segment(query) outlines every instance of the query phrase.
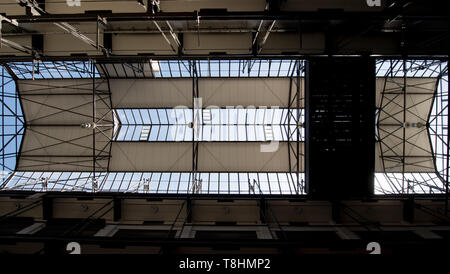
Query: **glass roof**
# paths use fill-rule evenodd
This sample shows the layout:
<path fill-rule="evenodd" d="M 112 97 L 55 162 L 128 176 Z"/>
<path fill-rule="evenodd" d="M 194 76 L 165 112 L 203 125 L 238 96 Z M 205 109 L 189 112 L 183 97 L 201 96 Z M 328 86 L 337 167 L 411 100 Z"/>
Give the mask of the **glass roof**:
<path fill-rule="evenodd" d="M 445 181 L 448 181 L 448 163 L 447 159 L 448 153 L 448 102 L 449 98 L 448 89 L 448 63 L 443 61 L 435 60 L 405 60 L 405 69 L 403 66 L 403 60 L 378 60 L 376 63 L 376 72 L 378 77 L 408 77 L 425 78 L 430 77 L 437 78 L 437 88 L 434 95 L 433 104 L 429 114 L 427 128 L 430 139 L 436 172 L 432 173 L 377 173 L 375 176 L 375 194 L 426 194 L 445 193 Z"/>
<path fill-rule="evenodd" d="M 44 62 L 37 61 L 33 62 L 19 62 L 9 63 L 8 65 L 14 73 L 19 79 L 63 79 L 86 78 L 91 78 L 93 74 L 96 77 L 101 77 L 98 71 L 94 66 L 94 73 L 92 73 L 92 63 L 85 61 L 66 61 Z"/>
<path fill-rule="evenodd" d="M 445 193 L 445 188 L 444 188 L 441 180 L 436 173 L 375 173 L 375 194 L 436 194 Z M 404 175 L 405 180 L 402 179 Z"/>
<path fill-rule="evenodd" d="M 22 62 L 12 62 L 8 64 L 16 76 L 20 79 L 46 79 L 91 78 L 93 74 L 96 77 L 119 78 L 188 78 L 193 76 L 192 66 L 194 65 L 194 61 L 186 60 L 148 60 L 148 61 L 136 63 L 97 63 L 92 70 L 92 62 L 88 61 L 60 61 L 50 62 L 46 61 Z M 199 77 L 288 77 L 297 75 L 296 64 L 300 60 L 200 60 L 195 62 L 195 66 Z M 303 68 L 300 72 L 302 77 L 305 74 Z"/>
<path fill-rule="evenodd" d="M 446 62 L 443 62 L 439 60 L 406 60 L 406 75 L 408 77 L 426 78 L 427 77 L 438 77 L 443 69 L 447 66 Z M 376 77 L 403 77 L 405 74 L 403 67 L 403 60 L 399 59 L 394 60 L 376 60 Z"/>
<path fill-rule="evenodd" d="M 434 60 L 406 60 L 406 70 L 403 70 L 403 60 L 376 60 L 376 77 L 421 77 L 439 77 L 438 88 L 429 120 L 430 125 L 429 129 L 437 173 L 375 173 L 375 194 L 443 193 L 443 182 L 448 176 L 447 170 L 448 140 L 448 70 L 446 62 Z M 1 127 L 2 137 L 2 189 L 43 190 L 51 190 L 68 191 L 92 191 L 92 180 L 89 184 L 90 173 L 60 172 L 16 172 L 12 174 L 22 138 L 24 118 L 17 95 L 14 81 L 7 70 L 2 68 L 2 123 Z M 159 78 L 192 77 L 191 60 L 149 60 L 144 63 L 99 63 L 94 66 L 88 61 L 40 62 L 16 62 L 7 64 L 18 79 L 69 79 L 98 77 Z M 211 109 L 208 114 L 201 110 L 198 126 L 200 134 L 197 141 L 267 141 L 268 131 L 274 140 L 286 141 L 297 125 L 292 119 L 288 119 L 287 109 L 233 109 Z M 116 109 L 116 114 L 120 121 L 117 125 L 115 141 L 192 141 L 192 109 Z M 103 181 L 103 186 L 100 182 L 94 191 L 112 191 L 162 193 L 182 193 L 189 192 L 189 185 L 184 184 L 190 180 L 191 173 L 102 173 L 96 180 Z M 194 63 L 199 77 L 285 77 L 296 76 L 296 60 L 201 60 Z M 243 193 L 247 193 L 253 180 L 257 180 L 257 175 L 222 173 L 218 174 L 202 173 L 201 178 L 205 182 L 201 193 L 236 193 L 236 187 Z M 284 194 L 303 193 L 299 186 L 295 186 L 296 179 L 290 179 L 295 173 L 277 173 L 271 175 L 264 173 L 254 173 L 262 175 L 259 180 L 263 194 Z M 150 176 L 153 182 L 147 191 L 144 180 Z M 47 186 L 42 184 L 42 178 L 48 178 Z M 302 189 L 305 175 L 301 174 Z M 289 140 L 296 141 L 296 136 L 292 136 Z M 303 109 L 300 122 L 304 121 Z M 305 76 L 302 68 L 300 76 Z M 301 142 L 304 135 L 302 127 Z M 266 186 L 262 186 L 264 181 L 268 182 Z M 294 116 L 296 110 L 291 110 Z M 238 176 L 237 180 L 231 178 Z"/>
<path fill-rule="evenodd" d="M 297 60 L 263 60 L 253 59 L 251 60 L 200 60 L 195 63 L 199 77 L 284 77 L 297 76 L 296 65 Z M 95 69 L 94 76 L 99 77 L 103 74 L 108 77 L 115 78 L 186 78 L 193 77 L 193 72 L 191 71 L 192 61 L 188 60 L 149 60 L 145 62 L 135 63 L 97 63 Z M 88 61 L 66 61 L 44 62 L 36 61 L 34 62 L 16 62 L 8 63 L 9 66 L 19 79 L 52 79 L 75 78 L 90 78 L 92 75 L 92 63 Z M 406 73 L 407 77 L 437 77 L 444 66 L 444 62 L 436 60 L 407 60 L 407 69 Z M 403 60 L 376 60 L 376 73 L 377 77 L 403 77 Z M 301 65 L 300 76 L 304 76 L 304 66 Z"/>
<path fill-rule="evenodd" d="M 86 172 L 16 172 L 13 178 L 5 185 L 3 189 L 30 191 L 60 191 L 111 192 L 167 194 L 212 194 L 281 195 L 295 195 L 304 194 L 304 174 L 300 173 L 298 184 L 296 174 L 290 173 L 196 173 L 196 180 L 192 181 L 192 173 L 166 172 L 120 172 L 96 173 L 96 181 L 92 181 L 92 173 Z"/>
<path fill-rule="evenodd" d="M 100 63 L 99 65 L 108 77 L 113 78 L 186 78 L 193 77 L 194 73 L 191 68 L 195 65 L 198 77 L 284 77 L 297 76 L 296 62 L 304 62 L 297 60 L 262 60 L 254 59 L 252 60 L 201 60 L 195 61 L 187 60 L 148 60 L 147 62 L 135 63 Z M 303 68 L 300 72 L 302 77 L 305 74 Z"/>
<path fill-rule="evenodd" d="M 296 122 L 294 118 L 297 114 L 297 109 L 259 108 L 226 108 L 211 108 L 203 109 L 198 111 L 198 117 L 195 127 L 195 135 L 194 137 L 193 110 L 186 108 L 181 108 L 177 109 L 116 109 L 117 116 L 120 120 L 119 128 L 115 137 L 115 141 L 193 141 L 217 141 L 287 141 L 289 136 L 289 140 L 293 141 L 297 141 L 297 134 L 293 134 L 296 129 Z M 304 123 L 304 111 L 300 108 L 300 122 Z M 304 141 L 304 128 L 301 127 L 300 140 Z"/>

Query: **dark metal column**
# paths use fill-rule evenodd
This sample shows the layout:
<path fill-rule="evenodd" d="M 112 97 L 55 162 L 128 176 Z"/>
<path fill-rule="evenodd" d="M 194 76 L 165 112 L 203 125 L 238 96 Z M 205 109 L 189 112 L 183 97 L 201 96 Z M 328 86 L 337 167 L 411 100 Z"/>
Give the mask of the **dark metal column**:
<path fill-rule="evenodd" d="M 449 177 L 449 173 L 450 147 L 450 134 L 448 131 L 450 128 L 450 124 L 449 117 L 450 119 L 450 114 L 449 105 L 448 107 L 449 102 L 448 100 L 447 102 L 447 143 L 446 160 L 446 164 L 445 171 L 446 177 L 444 178 L 445 182 L 445 215 L 447 216 L 449 212 Z M 449 96 L 448 92 L 449 90 L 449 84 L 447 80 L 447 101 Z M 442 84 L 445 82 L 441 80 Z M 447 69 L 447 75 L 448 73 L 448 68 Z M 447 64 L 447 68 L 448 66 L 448 65 L 449 61 Z M 444 76 L 439 76 L 442 77 Z"/>
<path fill-rule="evenodd" d="M 92 119 L 93 127 L 92 131 L 93 141 L 92 149 L 93 157 L 93 163 L 92 161 L 93 168 L 92 173 L 93 171 L 92 184 L 92 190 L 95 191 L 94 183 L 96 180 L 96 137 L 95 139 L 96 133 L 96 98 L 95 67 L 95 62 L 96 61 L 92 60 L 91 65 L 91 70 L 93 83 L 92 90 Z"/>
<path fill-rule="evenodd" d="M 301 195 L 302 191 L 300 181 L 300 171 L 302 158 L 301 157 L 302 155 L 300 143 L 301 143 L 301 129 L 303 125 L 301 125 L 301 110 L 300 106 L 301 96 L 301 74 L 302 66 L 303 62 L 300 60 L 296 60 L 290 76 L 289 92 L 288 99 L 289 97 L 288 108 L 288 112 L 285 124 L 287 128 L 287 133 L 289 172 L 295 172 L 296 176 L 296 193 Z M 295 129 L 291 131 L 292 122 L 295 122 Z M 295 158 L 291 157 L 291 152 Z M 295 83 L 295 91 L 293 86 Z M 293 167 L 293 160 L 295 161 Z M 291 142 L 294 140 L 295 138 L 295 142 Z M 297 75 L 293 74 L 296 73 Z"/>
<path fill-rule="evenodd" d="M 301 87 L 300 78 L 300 62 L 298 59 L 297 64 L 297 70 L 296 68 L 297 74 L 296 97 L 296 130 L 297 134 L 296 151 L 296 167 L 297 187 L 301 186 L 300 185 L 300 135 L 300 129 L 299 125 L 301 117 L 300 112 L 300 85 Z"/>
<path fill-rule="evenodd" d="M 374 60 L 368 57 L 343 58 L 339 57 L 325 57 L 308 60 L 306 68 L 306 90 L 305 94 L 306 112 L 306 188 L 308 195 L 314 199 L 327 199 L 338 200 L 346 198 L 362 198 L 371 196 L 374 190 L 373 188 L 375 157 L 375 67 Z"/>
<path fill-rule="evenodd" d="M 201 111 L 201 106 L 196 106 L 199 99 L 198 80 L 198 74 L 195 59 L 194 61 L 190 62 L 191 66 L 192 77 L 193 83 L 192 81 L 193 86 L 192 93 L 192 127 L 193 131 L 192 142 L 192 150 L 193 148 L 192 154 L 193 158 L 192 159 L 192 183 L 193 181 L 192 189 L 193 195 L 196 189 L 198 189 L 200 180 L 197 176 L 198 166 L 198 148 L 199 144 L 198 139 L 196 136 L 200 127 L 199 123 L 198 111 Z"/>

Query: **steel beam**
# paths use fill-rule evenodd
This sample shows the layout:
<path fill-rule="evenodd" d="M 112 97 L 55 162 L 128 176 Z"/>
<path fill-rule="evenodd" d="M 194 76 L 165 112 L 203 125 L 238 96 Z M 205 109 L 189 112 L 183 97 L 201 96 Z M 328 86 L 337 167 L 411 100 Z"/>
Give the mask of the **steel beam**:
<path fill-rule="evenodd" d="M 97 49 L 101 48 L 106 53 L 106 49 L 98 44 L 98 34 L 99 20 L 102 22 L 106 22 L 105 19 L 101 19 L 102 17 L 96 16 L 97 32 L 97 41 L 94 41 L 83 34 L 73 26 L 66 22 L 57 22 L 55 21 L 52 23 L 64 31 L 70 34 L 76 38 L 96 48 Z M 21 6 L 25 6 L 30 8 L 34 18 L 38 18 L 39 16 L 48 15 L 48 13 L 43 9 L 33 0 L 16 0 Z"/>
<path fill-rule="evenodd" d="M 357 20 L 366 22 L 376 20 L 385 21 L 390 19 L 395 16 L 395 12 L 388 11 L 360 12 L 327 12 L 305 11 L 262 11 L 250 12 L 230 11 L 219 14 L 214 14 L 207 11 L 202 11 L 198 12 L 161 12 L 149 15 L 148 13 L 98 13 L 101 17 L 111 21 L 197 21 L 197 14 L 203 20 L 254 20 L 258 21 L 263 20 L 267 21 L 280 20 Z M 10 16 L 11 19 L 16 19 L 19 23 L 66 22 L 95 22 L 97 19 L 97 14 L 43 14 L 38 17 L 32 17 L 20 15 L 16 16 Z M 424 11 L 414 14 L 403 14 L 402 18 L 406 20 L 411 19 L 431 21 L 436 20 L 447 20 L 448 16 L 445 10 L 433 10 L 433 13 Z"/>

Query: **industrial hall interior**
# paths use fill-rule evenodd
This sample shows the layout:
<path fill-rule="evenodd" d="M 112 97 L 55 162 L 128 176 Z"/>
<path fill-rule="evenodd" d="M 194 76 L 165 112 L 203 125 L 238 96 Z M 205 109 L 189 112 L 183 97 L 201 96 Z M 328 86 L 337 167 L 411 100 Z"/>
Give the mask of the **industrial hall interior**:
<path fill-rule="evenodd" d="M 449 18 L 445 1 L 404 0 L 130 0 L 0 0 L 0 254 L 348 254 L 434 252 L 447 249 L 450 243 L 449 172 L 449 87 L 448 80 Z"/>

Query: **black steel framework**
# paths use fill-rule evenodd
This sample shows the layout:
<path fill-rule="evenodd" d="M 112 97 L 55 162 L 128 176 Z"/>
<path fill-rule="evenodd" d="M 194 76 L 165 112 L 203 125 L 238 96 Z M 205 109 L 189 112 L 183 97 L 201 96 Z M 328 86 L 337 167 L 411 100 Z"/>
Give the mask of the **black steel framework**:
<path fill-rule="evenodd" d="M 95 77 L 96 65 L 95 60 L 91 61 L 92 89 L 92 145 L 92 170 L 93 172 L 91 182 L 92 180 L 92 190 L 95 191 L 98 187 L 98 179 L 96 175 L 96 171 L 109 171 L 109 160 L 111 156 L 111 143 L 113 140 L 113 136 L 109 133 L 107 133 L 108 128 L 110 132 L 114 133 L 114 121 L 111 96 L 108 77 Z M 97 149 L 96 135 L 99 133 L 108 139 L 104 146 L 100 145 L 99 149 Z M 99 160 L 105 160 L 105 156 L 107 160 L 106 165 Z M 108 116 L 112 116 L 113 120 L 108 120 Z M 97 106 L 97 102 L 101 102 L 100 107 Z M 100 111 L 100 115 L 96 114 Z"/>
<path fill-rule="evenodd" d="M 192 121 L 190 124 L 193 130 L 192 139 L 192 193 L 198 193 L 202 190 L 203 184 L 203 179 L 198 177 L 198 155 L 199 139 L 198 137 L 200 132 L 199 131 L 201 111 L 201 106 L 199 88 L 198 82 L 199 76 L 197 69 L 196 61 L 191 61 L 192 81 Z"/>
<path fill-rule="evenodd" d="M 289 143 L 289 150 L 293 152 L 294 159 L 289 152 L 290 171 L 294 176 L 296 189 L 301 189 L 292 193 L 304 193 L 302 189 L 304 185 L 303 174 L 299 172 L 303 155 L 302 148 L 297 140 L 303 140 L 303 110 L 299 108 L 303 99 L 299 96 L 302 86 L 298 84 L 304 75 L 304 61 L 292 59 L 261 60 L 257 58 L 250 67 L 248 60 L 217 60 L 213 58 L 199 61 L 191 60 L 160 60 L 159 56 L 144 62 L 129 61 L 127 64 L 109 63 L 102 61 L 39 61 L 4 63 L 3 75 L 11 81 L 15 79 L 92 79 L 92 88 L 83 87 L 73 93 L 92 94 L 93 102 L 103 101 L 108 102 L 109 91 L 104 88 L 111 76 L 107 71 L 121 65 L 125 78 L 152 78 L 153 73 L 148 75 L 144 72 L 138 76 L 139 66 L 152 66 L 152 62 L 158 64 L 162 77 L 168 78 L 191 77 L 193 81 L 193 95 L 199 96 L 197 82 L 199 77 L 289 77 L 291 82 L 289 94 L 290 101 L 287 108 L 280 111 L 287 112 L 286 120 L 291 126 L 286 128 L 288 138 L 282 140 Z M 377 194 L 416 194 L 420 193 L 437 194 L 448 193 L 448 142 L 448 136 L 446 126 L 448 113 L 447 109 L 448 91 L 448 73 L 446 61 L 441 59 L 426 60 L 420 59 L 399 60 L 395 59 L 378 59 L 377 64 L 377 77 L 385 77 L 387 82 L 397 77 L 403 78 L 408 77 L 437 79 L 438 87 L 434 95 L 433 109 L 430 114 L 426 128 L 429 132 L 433 149 L 434 164 L 437 172 L 433 173 L 411 173 L 405 172 L 399 177 L 399 173 L 379 173 L 375 175 L 376 184 L 375 188 Z M 98 173 L 102 174 L 107 171 L 107 167 L 101 165 L 99 160 L 110 157 L 107 151 L 110 147 L 93 147 L 92 158 Z M 117 129 L 118 119 L 116 111 L 112 109 L 113 114 L 116 118 L 112 121 L 107 121 L 102 117 L 97 117 L 94 104 L 92 115 L 88 115 L 94 124 L 112 127 L 115 123 Z M 104 127 L 94 127 L 92 137 L 104 134 Z M 196 156 L 193 152 L 193 168 L 192 175 L 196 172 Z M 133 76 L 125 72 L 127 66 L 129 70 L 129 64 L 138 67 L 131 69 Z M 237 76 L 233 76 L 231 72 L 232 63 L 235 63 Z M 21 119 L 17 119 L 18 136 L 24 133 L 20 131 Z M 119 130 L 115 130 L 111 141 L 116 141 Z M 193 137 L 192 141 L 194 149 L 201 139 L 197 140 Z M 98 174 L 91 174 L 92 182 L 97 181 Z M 111 78 L 124 78 L 117 73 Z M 17 157 L 19 150 L 19 146 L 14 154 L 9 155 Z M 203 115 L 202 111 L 198 110 L 200 121 Z M 192 114 L 194 122 L 194 112 L 190 109 L 188 115 Z M 42 176 L 34 178 L 37 183 Z M 219 67 L 219 71 L 215 72 L 214 66 Z M 19 110 L 21 103 L 17 99 Z M 228 73 L 221 73 L 228 68 Z M 24 116 L 17 115 L 24 121 Z M 10 96 L 7 91 L 4 96 Z M 165 141 L 171 141 L 164 137 Z M 2 187 L 6 189 L 6 183 Z M 18 99 L 17 93 L 14 98 Z M 191 176 L 193 182 L 195 177 Z"/>
<path fill-rule="evenodd" d="M 29 103 L 42 105 L 55 111 L 44 116 L 28 118 L 25 124 L 25 131 L 30 131 L 36 134 L 47 137 L 56 142 L 41 148 L 53 147 L 61 144 L 68 143 L 79 147 L 92 149 L 92 156 L 71 155 L 79 160 L 67 163 L 74 166 L 86 166 L 88 162 L 92 162 L 91 168 L 94 170 L 106 171 L 109 167 L 104 164 L 100 164 L 100 160 L 110 159 L 110 144 L 112 137 L 105 132 L 109 129 L 113 131 L 114 123 L 113 119 L 108 119 L 108 115 L 112 116 L 111 102 L 108 79 L 101 76 L 96 69 L 94 61 L 61 65 L 60 63 L 54 64 L 51 68 L 47 65 L 45 74 L 46 79 L 53 79 L 55 74 L 65 79 L 68 78 L 72 79 L 80 77 L 84 79 L 91 79 L 90 83 L 88 82 L 78 85 L 69 84 L 62 87 L 71 91 L 58 96 L 71 95 L 91 95 L 92 101 L 87 101 L 79 105 L 74 106 L 69 109 L 65 109 L 58 106 L 36 101 L 32 96 L 53 95 L 47 91 L 51 86 L 43 86 L 33 82 L 28 83 L 33 87 L 33 94 L 23 94 L 20 99 Z M 80 116 L 87 120 L 84 126 L 87 128 L 86 135 L 81 137 L 76 137 L 69 140 L 63 140 L 40 131 L 40 126 L 58 126 L 83 127 L 83 125 L 66 123 L 62 125 L 56 124 L 31 124 L 35 121 L 60 114 L 65 112 Z M 44 166 L 50 164 L 57 164 L 59 163 L 46 160 L 41 161 L 36 157 L 25 153 L 35 151 L 35 149 L 21 151 L 21 159 L 28 160 L 34 163 L 27 167 L 35 167 Z M 76 143 L 77 140 L 87 136 L 92 136 L 93 147 L 89 147 Z M 26 79 L 35 79 L 36 72 L 34 70 L 28 74 L 23 74 L 23 67 L 18 67 L 13 65 L 20 75 Z M 105 136 L 109 141 L 100 147 L 96 147 L 96 136 L 99 135 Z M 92 110 L 91 114 L 82 112 L 76 109 L 88 105 L 92 105 Z M 79 73 L 75 77 L 74 73 Z M 91 179 L 94 183 L 95 178 Z"/>
<path fill-rule="evenodd" d="M 6 26 L 4 36 L 22 33 L 31 35 L 29 28 L 36 31 L 32 34 L 42 35 L 46 34 L 46 27 L 36 30 L 36 25 L 56 25 L 63 33 L 67 33 L 90 46 L 89 54 L 99 55 L 103 53 L 103 58 L 129 58 L 125 56 L 112 56 L 112 41 L 105 45 L 99 44 L 99 34 L 110 35 L 124 33 L 153 33 L 162 35 L 166 44 L 160 50 L 170 55 L 155 58 L 196 58 L 196 55 L 185 54 L 183 39 L 184 33 L 197 33 L 197 40 L 200 41 L 200 33 L 252 33 L 248 45 L 248 49 L 243 49 L 245 59 L 260 56 L 272 58 L 268 55 L 263 55 L 269 35 L 274 32 L 282 33 L 287 32 L 298 38 L 298 45 L 293 46 L 290 52 L 277 52 L 275 56 L 285 54 L 295 58 L 302 58 L 301 53 L 308 55 L 309 48 L 304 48 L 303 35 L 319 33 L 327 40 L 313 46 L 313 54 L 353 54 L 357 52 L 370 50 L 376 54 L 386 54 L 386 44 L 389 44 L 388 54 L 404 54 L 405 44 L 408 43 L 408 54 L 427 55 L 448 54 L 443 49 L 448 40 L 446 30 L 448 15 L 443 12 L 442 2 L 436 3 L 437 8 L 432 8 L 424 1 L 413 1 L 406 5 L 395 2 L 379 7 L 363 8 L 359 4 L 352 7 L 359 11 L 349 12 L 345 9 L 325 12 L 292 10 L 287 12 L 267 5 L 264 10 L 260 6 L 259 11 L 231 12 L 224 10 L 217 11 L 205 9 L 199 11 L 177 12 L 166 12 L 149 8 L 147 12 L 127 13 L 99 11 L 82 14 L 50 14 L 41 6 L 30 0 L 23 0 L 13 4 L 29 11 L 35 16 L 24 15 L 4 17 Z M 39 57 L 48 58 L 41 50 L 19 45 L 15 46 L 5 39 L 9 45 L 33 58 Z M 90 24 L 91 28 L 89 32 L 96 37 L 91 40 L 70 23 L 73 22 Z M 364 44 L 366 38 L 384 41 L 368 46 L 349 48 L 349 44 Z M 204 53 L 203 58 L 220 58 L 216 55 L 228 56 L 226 52 L 215 52 Z M 238 27 L 225 25 L 230 21 L 239 23 Z M 121 30 L 122 22 L 131 25 L 125 30 Z M 148 56 L 139 58 L 152 58 L 152 53 L 147 51 Z M 10 60 L 18 60 L 24 57 L 10 57 Z M 147 25 L 155 25 L 150 30 Z M 401 40 L 400 51 L 397 44 Z M 94 55 L 82 57 L 89 59 Z M 248 61 L 249 67 L 253 61 Z"/>
<path fill-rule="evenodd" d="M 302 60 L 297 60 L 290 76 L 288 111 L 288 122 L 292 119 L 295 124 L 294 130 L 290 125 L 290 121 L 288 124 L 288 142 L 289 172 L 296 172 L 297 184 L 298 188 L 301 188 L 304 192 L 304 180 L 300 178 L 300 169 L 305 155 L 302 150 L 300 145 L 300 141 L 304 141 L 304 109 L 300 108 L 302 101 L 304 106 L 304 100 L 301 96 L 301 89 L 304 87 L 301 83 L 301 75 L 304 75 L 305 71 L 305 62 Z M 291 150 L 295 158 L 296 159 L 291 159 Z M 291 165 L 293 160 L 295 160 L 295 166 Z M 291 136 L 296 136 L 292 141 Z"/>
<path fill-rule="evenodd" d="M 378 114 L 383 113 L 386 119 L 377 119 L 377 130 L 384 134 L 384 138 L 379 139 L 377 144 L 380 148 L 382 161 L 385 172 L 376 174 L 376 192 L 380 194 L 390 194 L 443 193 L 448 195 L 448 163 L 447 159 L 448 153 L 448 133 L 447 129 L 448 115 L 448 63 L 444 60 L 419 60 L 402 59 L 398 60 L 377 60 L 377 76 L 386 78 L 382 89 L 381 104 Z M 405 171 L 408 167 L 430 169 L 424 166 L 428 160 L 424 157 L 406 154 L 406 145 L 424 153 L 430 153 L 433 167 L 429 172 L 409 172 Z M 431 151 L 427 151 L 412 140 L 419 134 L 427 134 Z M 420 117 L 415 113 L 414 108 L 422 104 L 433 104 L 427 117 Z M 411 78 L 431 79 L 421 84 L 408 84 Z M 408 136 L 405 130 L 409 127 L 415 127 L 419 132 Z M 421 98 L 407 104 L 407 96 Z M 401 110 L 394 113 L 385 110 L 393 106 Z M 395 142 L 389 144 L 384 141 L 395 136 Z M 406 116 L 412 116 L 418 123 L 411 123 Z M 435 90 L 429 90 L 430 81 L 436 86 Z M 389 124 L 383 124 L 384 120 L 390 120 Z M 400 172 L 389 170 L 401 168 Z M 396 147 L 400 148 L 400 153 L 396 153 Z M 411 93 L 409 89 L 416 89 Z"/>
<path fill-rule="evenodd" d="M 100 174 L 111 174 L 105 172 L 108 168 L 100 164 L 100 160 L 111 157 L 104 154 L 109 147 L 109 142 L 105 147 L 96 148 L 96 136 L 101 134 L 105 135 L 104 129 L 115 125 L 113 137 L 110 141 L 116 140 L 120 130 L 116 129 L 122 127 L 119 110 L 115 110 L 111 108 L 109 89 L 104 89 L 108 82 L 108 74 L 105 63 L 100 65 L 95 61 L 57 62 L 53 63 L 34 61 L 30 63 L 9 63 L 15 73 L 19 75 L 18 79 L 92 79 L 92 102 L 92 116 L 71 110 L 65 110 L 93 120 L 84 126 L 92 129 L 93 146 L 91 155 L 93 172 L 89 174 L 89 179 L 85 182 L 72 186 L 72 191 L 80 190 L 87 191 L 96 191 L 101 189 L 99 179 Z M 210 193 L 210 179 L 211 175 L 207 175 L 207 180 L 204 176 L 209 173 L 198 173 L 197 169 L 198 155 L 198 144 L 201 139 L 198 135 L 200 134 L 203 121 L 203 109 L 199 109 L 196 101 L 199 97 L 198 84 L 198 77 L 214 77 L 214 73 L 211 73 L 211 66 L 214 71 L 214 61 L 186 61 L 189 74 L 193 82 L 193 99 L 191 112 L 192 118 L 186 125 L 192 129 L 193 157 L 192 172 L 189 176 L 191 181 L 190 192 L 195 193 Z M 220 68 L 219 75 L 222 76 L 225 68 L 224 63 L 228 63 L 228 74 L 232 76 L 236 72 L 238 77 L 279 77 L 288 75 L 299 86 L 300 80 L 300 62 L 289 60 L 267 61 L 263 60 L 255 61 L 251 67 L 241 69 L 246 60 L 229 61 L 219 61 L 215 63 Z M 30 184 L 34 190 L 48 191 L 55 188 L 50 186 L 55 182 L 46 173 L 27 172 L 15 174 L 26 179 L 14 187 L 9 183 L 17 180 L 10 180 L 4 187 L 15 189 L 27 189 Z M 302 111 L 297 111 L 292 105 L 296 99 L 298 107 L 300 100 L 298 93 L 301 88 L 297 86 L 294 98 L 289 104 L 289 109 L 281 109 L 282 115 L 278 124 L 294 121 L 289 127 L 293 129 L 283 129 L 291 132 L 282 138 L 301 138 L 301 131 L 297 129 L 298 120 L 303 119 L 301 115 Z M 302 194 L 304 180 L 299 170 L 299 163 L 294 166 L 297 172 L 289 175 L 289 179 L 284 183 L 274 181 L 282 193 L 282 188 L 289 188 L 289 194 Z M 89 95 L 89 83 L 84 86 L 66 87 L 75 90 L 70 94 Z M 103 102 L 103 106 L 109 106 L 110 110 L 102 117 L 98 117 L 97 102 Z M 170 76 L 177 77 L 171 70 L 172 61 L 166 61 Z M 258 181 L 268 176 L 268 173 L 255 173 Z M 110 121 L 104 118 L 110 111 L 113 112 L 114 121 Z M 34 94 L 45 95 L 44 92 L 39 92 L 40 88 L 44 91 L 45 87 L 37 87 Z M 135 72 L 146 65 L 141 64 L 131 68 Z M 157 120 L 154 125 L 162 126 L 159 114 Z M 133 117 L 133 121 L 137 121 L 131 111 L 131 117 L 125 118 L 127 121 Z M 295 179 L 296 183 L 291 186 L 287 181 Z M 158 62 L 159 70 L 164 71 L 163 66 Z M 138 185 L 145 185 L 151 181 L 144 181 Z M 180 66 L 185 61 L 174 61 Z M 60 112 L 64 111 L 56 106 L 52 106 Z M 61 173 L 54 172 L 59 175 L 57 181 L 61 180 Z M 267 193 L 264 187 L 259 194 Z M 264 109 L 263 121 L 268 110 Z M 269 195 L 275 187 L 269 187 Z M 67 190 L 65 182 L 61 189 Z M 203 188 L 208 190 L 202 190 L 201 183 L 205 181 Z M 122 189 L 118 188 L 117 191 L 129 191 Z M 275 116 L 272 112 L 272 124 Z M 283 175 L 274 174 L 278 178 Z M 264 141 L 269 140 L 264 135 Z M 298 163 L 300 153 L 296 158 Z M 172 178 L 173 173 L 167 173 Z M 61 144 L 65 140 L 58 140 Z M 246 188 L 239 185 L 239 189 Z M 75 166 L 80 163 L 71 163 Z M 164 109 L 166 116 L 168 110 Z M 294 139 L 291 143 L 297 143 Z M 241 173 L 238 177 L 244 177 Z M 152 61 L 149 64 L 151 69 Z M 75 140 L 68 140 L 69 143 Z M 203 72 L 203 76 L 198 75 Z M 228 177 L 232 176 L 231 172 Z M 139 110 L 140 115 L 142 110 Z"/>
<path fill-rule="evenodd" d="M 25 118 L 21 109 L 21 104 L 15 82 L 15 76 L 7 66 L 0 65 L 0 80 L 1 96 L 0 100 L 1 108 L 1 124 L 0 128 L 1 132 L 1 147 L 0 151 L 1 159 L 0 163 L 1 167 L 1 172 L 0 177 L 2 186 L 12 175 L 16 168 L 16 162 L 19 155 L 21 143 L 25 129 Z"/>

